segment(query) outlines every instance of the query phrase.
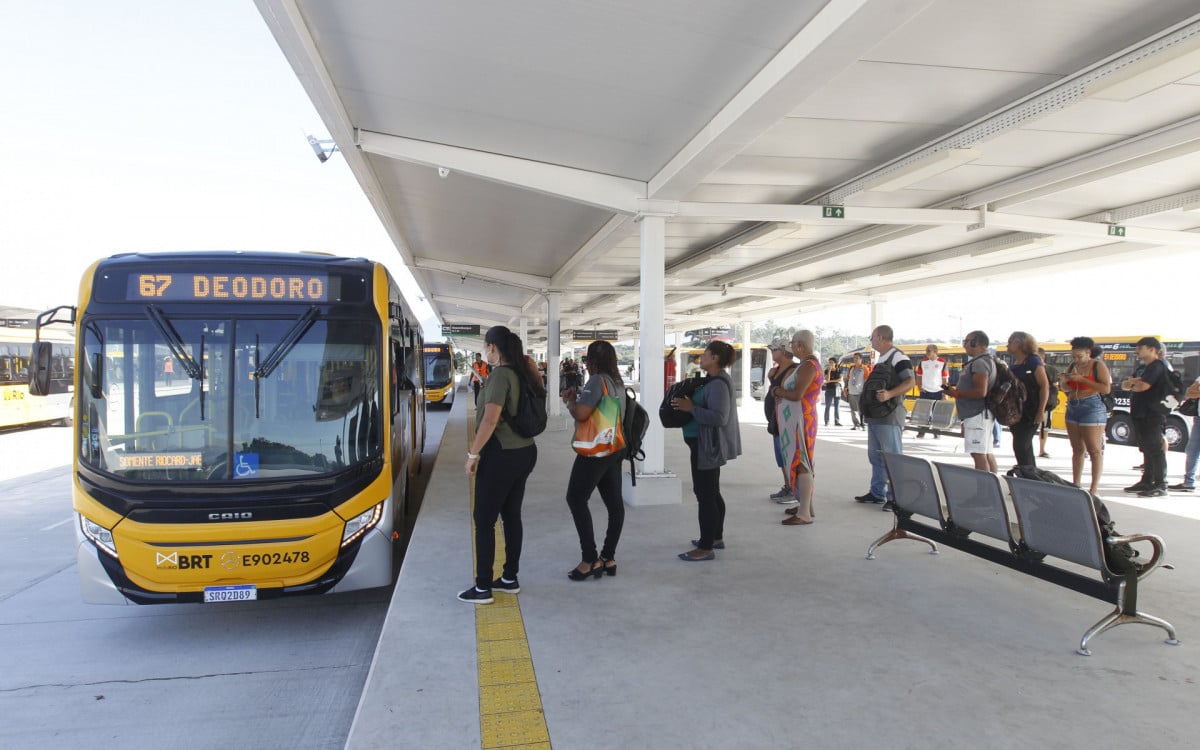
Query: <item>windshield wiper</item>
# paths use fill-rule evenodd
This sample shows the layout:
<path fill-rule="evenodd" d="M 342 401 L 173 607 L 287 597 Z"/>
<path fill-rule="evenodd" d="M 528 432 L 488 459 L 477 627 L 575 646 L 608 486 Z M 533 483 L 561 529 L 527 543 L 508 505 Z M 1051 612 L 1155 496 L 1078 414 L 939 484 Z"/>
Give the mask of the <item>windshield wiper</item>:
<path fill-rule="evenodd" d="M 259 363 L 254 372 L 256 380 L 268 378 L 314 323 L 319 313 L 317 306 L 312 306 L 296 320 L 292 326 L 267 356 L 264 360 Z"/>
<path fill-rule="evenodd" d="M 171 323 L 160 310 L 149 304 L 146 308 L 148 318 L 153 322 L 167 344 L 172 354 L 184 369 L 189 378 L 202 381 L 202 368 L 188 352 L 182 339 Z"/>

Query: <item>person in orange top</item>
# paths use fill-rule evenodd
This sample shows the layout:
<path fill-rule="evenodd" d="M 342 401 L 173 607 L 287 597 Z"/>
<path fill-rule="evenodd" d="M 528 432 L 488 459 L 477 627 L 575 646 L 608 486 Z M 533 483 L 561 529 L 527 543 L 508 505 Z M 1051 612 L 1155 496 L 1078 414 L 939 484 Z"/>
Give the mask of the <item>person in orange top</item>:
<path fill-rule="evenodd" d="M 482 359 L 482 355 L 478 351 L 475 355 L 475 360 L 472 366 L 472 388 L 477 399 L 481 388 L 486 381 L 490 371 L 489 365 Z"/>

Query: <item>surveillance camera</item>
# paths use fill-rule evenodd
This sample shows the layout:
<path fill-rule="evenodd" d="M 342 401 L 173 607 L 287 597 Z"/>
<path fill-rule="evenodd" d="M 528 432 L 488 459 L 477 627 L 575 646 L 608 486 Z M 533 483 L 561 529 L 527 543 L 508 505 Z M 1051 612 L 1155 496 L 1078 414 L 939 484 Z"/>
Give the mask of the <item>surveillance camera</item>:
<path fill-rule="evenodd" d="M 438 176 L 444 179 L 448 177 L 450 173 L 450 169 L 443 167 L 438 167 Z"/>

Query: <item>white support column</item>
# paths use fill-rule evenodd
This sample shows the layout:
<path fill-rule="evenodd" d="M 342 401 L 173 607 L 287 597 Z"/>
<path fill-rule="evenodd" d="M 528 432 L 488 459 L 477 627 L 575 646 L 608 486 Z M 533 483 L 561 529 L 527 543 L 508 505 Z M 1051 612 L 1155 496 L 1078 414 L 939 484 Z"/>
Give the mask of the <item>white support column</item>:
<path fill-rule="evenodd" d="M 738 402 L 739 406 L 750 402 L 751 398 L 750 388 L 751 380 L 751 369 L 753 359 L 751 345 L 751 321 L 743 321 L 741 327 L 741 343 L 742 359 L 740 371 L 740 380 L 741 398 Z"/>
<path fill-rule="evenodd" d="M 528 319 L 522 316 L 519 320 L 519 336 L 525 349 L 526 353 L 531 353 L 531 348 L 528 341 Z"/>
<path fill-rule="evenodd" d="M 641 359 L 641 343 L 640 339 L 633 339 L 633 350 L 634 372 L 635 377 L 640 378 L 640 374 L 642 370 Z"/>
<path fill-rule="evenodd" d="M 558 417 L 562 412 L 562 404 L 558 395 L 560 388 L 560 363 L 561 359 L 560 324 L 560 295 L 555 293 L 546 294 L 547 300 L 547 369 L 548 415 Z"/>
<path fill-rule="evenodd" d="M 644 215 L 640 222 L 641 252 L 640 319 L 640 349 L 642 353 L 640 387 L 643 404 L 649 411 L 660 403 L 664 392 L 664 361 L 662 355 L 665 345 L 665 217 L 660 215 Z M 630 485 L 628 474 L 623 474 L 623 493 L 626 503 L 631 505 L 676 504 L 682 501 L 682 486 L 680 480 L 665 469 L 665 429 L 653 418 L 643 444 L 645 455 L 635 488 Z"/>
<path fill-rule="evenodd" d="M 871 306 L 871 324 L 872 330 L 883 323 L 882 318 L 885 312 L 885 303 L 881 300 L 872 300 L 870 304 Z"/>

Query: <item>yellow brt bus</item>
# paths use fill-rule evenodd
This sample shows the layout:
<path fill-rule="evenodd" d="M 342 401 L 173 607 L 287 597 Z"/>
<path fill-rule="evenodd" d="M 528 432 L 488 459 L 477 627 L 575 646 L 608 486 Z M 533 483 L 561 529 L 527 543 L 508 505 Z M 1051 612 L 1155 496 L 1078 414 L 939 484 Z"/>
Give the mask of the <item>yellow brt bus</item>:
<path fill-rule="evenodd" d="M 452 349 L 450 343 L 426 343 L 423 348 L 424 379 L 426 400 L 429 405 L 440 404 L 448 408 L 452 406 L 456 390 L 456 381 Z"/>
<path fill-rule="evenodd" d="M 43 425 L 52 423 L 70 424 L 72 410 L 74 363 L 73 339 L 69 332 L 46 332 L 42 339 L 51 345 L 49 366 L 48 391 L 46 398 L 32 398 L 28 389 L 32 347 L 35 340 L 35 328 L 0 326 L 0 429 Z"/>
<path fill-rule="evenodd" d="M 84 275 L 77 307 L 55 308 L 39 317 L 39 330 L 58 321 L 75 325 L 77 345 L 73 503 L 77 519 L 77 556 L 83 599 L 95 603 L 224 602 L 379 587 L 392 582 L 394 545 L 405 514 L 409 480 L 419 471 L 425 432 L 421 328 L 382 264 L 320 255 L 210 252 L 118 255 L 96 263 Z M 31 392 L 42 392 L 50 378 L 51 350 L 39 343 L 34 346 Z"/>

